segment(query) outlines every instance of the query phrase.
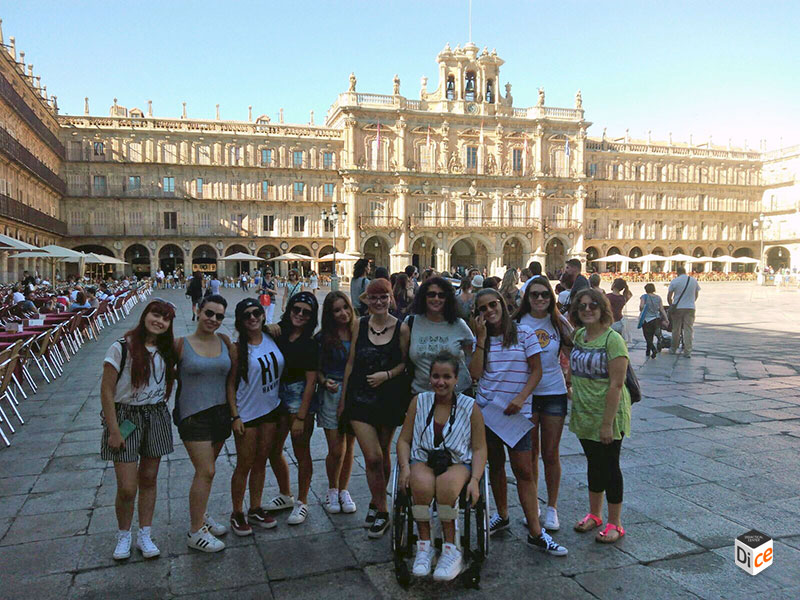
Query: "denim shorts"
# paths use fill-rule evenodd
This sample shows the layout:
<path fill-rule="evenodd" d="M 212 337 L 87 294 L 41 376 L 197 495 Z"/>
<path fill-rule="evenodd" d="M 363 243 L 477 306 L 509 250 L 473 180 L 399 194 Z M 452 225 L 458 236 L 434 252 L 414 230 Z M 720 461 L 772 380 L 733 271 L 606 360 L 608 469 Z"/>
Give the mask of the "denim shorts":
<path fill-rule="evenodd" d="M 530 431 L 521 438 L 513 448 L 504 441 L 488 427 L 485 427 L 487 443 L 489 445 L 502 445 L 512 451 L 523 452 L 532 450 L 532 437 Z"/>
<path fill-rule="evenodd" d="M 423 464 L 427 464 L 427 462 L 426 461 L 410 459 L 409 464 L 410 466 L 416 464 L 420 463 Z M 467 468 L 467 469 L 471 476 L 472 471 L 472 467 L 471 463 L 457 463 L 462 465 Z"/>
<path fill-rule="evenodd" d="M 338 420 L 337 416 L 338 408 L 341 396 L 342 382 L 338 380 L 339 388 L 336 392 L 330 392 L 325 385 L 321 385 L 318 390 L 317 397 L 318 404 L 317 411 L 317 425 L 325 429 L 338 429 Z"/>
<path fill-rule="evenodd" d="M 568 399 L 567 394 L 557 394 L 553 395 L 533 395 L 532 404 L 532 411 L 545 415 L 554 416 L 565 417 L 568 411 L 567 407 L 568 403 Z"/>
<path fill-rule="evenodd" d="M 225 403 L 207 409 L 184 418 L 178 426 L 179 435 L 184 442 L 209 441 L 213 443 L 224 442 L 231 434 L 231 419 L 229 405 Z"/>
<path fill-rule="evenodd" d="M 286 414 L 298 414 L 302 403 L 302 398 L 306 383 L 305 380 L 291 382 L 285 382 L 281 381 L 279 387 L 280 409 Z M 316 401 L 312 396 L 312 401 L 308 411 L 311 415 L 316 412 Z"/>

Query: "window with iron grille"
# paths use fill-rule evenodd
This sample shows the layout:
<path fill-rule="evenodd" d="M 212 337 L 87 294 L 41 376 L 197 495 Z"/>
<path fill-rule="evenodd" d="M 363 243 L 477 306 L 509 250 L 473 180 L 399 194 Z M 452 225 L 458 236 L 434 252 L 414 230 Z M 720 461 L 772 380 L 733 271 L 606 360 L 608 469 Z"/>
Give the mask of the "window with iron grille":
<path fill-rule="evenodd" d="M 304 232 L 305 228 L 305 216 L 294 216 L 293 223 L 294 226 L 293 229 L 294 232 Z"/>

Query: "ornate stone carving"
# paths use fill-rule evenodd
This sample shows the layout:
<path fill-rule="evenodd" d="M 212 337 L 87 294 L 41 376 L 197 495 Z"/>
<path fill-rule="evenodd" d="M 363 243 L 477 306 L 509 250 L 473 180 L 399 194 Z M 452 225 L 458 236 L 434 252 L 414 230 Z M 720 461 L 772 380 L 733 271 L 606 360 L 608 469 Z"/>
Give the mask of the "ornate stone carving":
<path fill-rule="evenodd" d="M 355 75 L 352 71 L 349 77 L 349 87 L 348 91 L 352 93 L 356 93 L 356 88 L 357 80 Z"/>
<path fill-rule="evenodd" d="M 463 172 L 463 168 L 460 160 L 457 153 L 455 152 L 450 155 L 447 167 L 449 173 L 459 173 Z"/>
<path fill-rule="evenodd" d="M 582 109 L 582 97 L 581 90 L 578 90 L 575 97 L 575 108 L 578 109 Z"/>
<path fill-rule="evenodd" d="M 476 181 L 472 180 L 470 185 L 468 189 L 468 194 L 473 198 L 477 195 L 478 191 L 476 185 Z"/>
<path fill-rule="evenodd" d="M 426 76 L 422 76 L 421 79 L 420 100 L 426 100 L 428 95 L 427 88 L 428 79 Z"/>
<path fill-rule="evenodd" d="M 540 107 L 544 107 L 545 103 L 545 93 L 544 89 L 540 87 L 538 90 L 538 97 L 537 106 Z"/>
<path fill-rule="evenodd" d="M 497 165 L 495 157 L 493 153 L 488 153 L 488 157 L 486 163 L 486 170 L 487 174 L 492 175 L 496 174 L 497 170 Z"/>
<path fill-rule="evenodd" d="M 512 85 L 510 83 L 506 83 L 505 86 L 506 94 L 502 101 L 502 105 L 506 107 L 513 107 L 513 98 L 511 94 L 511 89 Z"/>
<path fill-rule="evenodd" d="M 395 74 L 394 78 L 393 79 L 393 94 L 395 95 L 399 95 L 400 93 L 400 79 L 398 74 Z"/>

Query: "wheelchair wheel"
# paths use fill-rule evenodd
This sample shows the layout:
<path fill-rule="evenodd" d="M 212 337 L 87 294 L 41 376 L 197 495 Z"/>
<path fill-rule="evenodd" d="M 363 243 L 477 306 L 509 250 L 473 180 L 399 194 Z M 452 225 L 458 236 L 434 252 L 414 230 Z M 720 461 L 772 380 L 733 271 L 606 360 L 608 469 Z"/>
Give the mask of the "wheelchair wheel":
<path fill-rule="evenodd" d="M 410 503 L 405 491 L 398 491 L 393 504 L 392 535 L 392 549 L 393 553 L 396 558 L 405 558 L 410 554 L 411 536 L 413 525 L 413 521 L 410 517 Z"/>
<path fill-rule="evenodd" d="M 483 496 L 478 504 L 476 508 L 476 524 L 478 548 L 484 558 L 488 556 L 489 552 L 489 541 L 490 531 L 489 526 L 490 516 L 489 493 L 489 487 L 488 466 L 484 472 L 483 485 Z"/>

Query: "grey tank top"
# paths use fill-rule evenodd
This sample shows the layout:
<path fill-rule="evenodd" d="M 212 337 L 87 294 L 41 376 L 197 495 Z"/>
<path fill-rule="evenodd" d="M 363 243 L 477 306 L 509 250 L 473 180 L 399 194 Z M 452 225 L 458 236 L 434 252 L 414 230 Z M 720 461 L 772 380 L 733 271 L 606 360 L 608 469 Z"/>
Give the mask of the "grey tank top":
<path fill-rule="evenodd" d="M 217 335 L 221 348 L 221 352 L 218 356 L 211 358 L 201 356 L 195 352 L 188 340 L 184 338 L 182 358 L 178 366 L 178 373 L 181 384 L 181 393 L 177 402 L 179 415 L 178 422 L 195 414 L 218 405 L 226 404 L 226 387 L 227 377 L 231 367 L 230 356 L 225 342 Z"/>

